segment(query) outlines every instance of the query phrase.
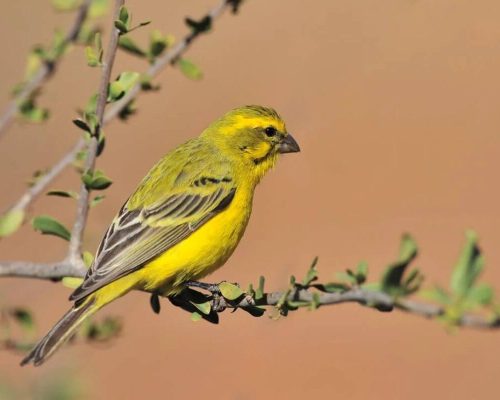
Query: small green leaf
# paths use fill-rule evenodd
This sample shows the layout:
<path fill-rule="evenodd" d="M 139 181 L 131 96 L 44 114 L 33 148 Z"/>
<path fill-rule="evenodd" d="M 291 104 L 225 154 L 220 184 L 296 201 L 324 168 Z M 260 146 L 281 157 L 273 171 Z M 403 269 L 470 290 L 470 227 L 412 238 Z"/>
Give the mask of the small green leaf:
<path fill-rule="evenodd" d="M 115 20 L 114 22 L 115 28 L 119 30 L 121 34 L 124 34 L 128 32 L 128 28 L 127 27 L 123 22 L 119 20 Z"/>
<path fill-rule="evenodd" d="M 12 210 L 0 216 L 0 238 L 8 236 L 12 234 L 19 229 L 20 225 L 21 226 L 25 216 L 25 212 L 22 210 Z"/>
<path fill-rule="evenodd" d="M 103 195 L 97 195 L 99 196 L 95 196 L 95 198 L 91 200 L 91 202 L 89 204 L 90 207 L 94 207 L 100 203 L 105 199 L 105 196 Z"/>
<path fill-rule="evenodd" d="M 259 279 L 259 283 L 257 288 L 255 291 L 255 297 L 254 295 L 255 300 L 259 300 L 263 298 L 264 296 L 264 290 L 265 280 L 264 276 L 260 276 Z"/>
<path fill-rule="evenodd" d="M 118 100 L 124 96 L 139 80 L 140 74 L 136 72 L 128 72 L 128 71 L 120 74 L 116 80 L 111 83 L 109 87 L 108 102 L 113 102 Z"/>
<path fill-rule="evenodd" d="M 237 299 L 244 294 L 242 290 L 237 286 L 228 282 L 221 282 L 218 286 L 220 291 L 224 298 L 225 298 L 229 300 L 235 300 Z"/>
<path fill-rule="evenodd" d="M 69 230 L 61 223 L 55 219 L 49 216 L 45 215 L 35 217 L 32 221 L 32 225 L 35 230 L 41 232 L 42 234 L 53 235 L 69 241 L 71 236 Z"/>
<path fill-rule="evenodd" d="M 89 133 L 92 133 L 91 129 L 86 122 L 80 119 L 75 119 L 71 121 L 79 128 Z"/>
<path fill-rule="evenodd" d="M 79 287 L 83 282 L 83 280 L 82 278 L 72 277 L 64 277 L 62 280 L 62 284 L 66 287 L 71 289 L 75 289 Z"/>
<path fill-rule="evenodd" d="M 141 57 L 146 57 L 147 53 L 143 50 L 131 39 L 127 36 L 120 36 L 118 44 L 119 44 L 120 48 L 134 55 Z"/>
<path fill-rule="evenodd" d="M 494 292 L 491 286 L 484 284 L 478 285 L 470 289 L 467 295 L 467 300 L 484 306 L 489 305 L 493 302 Z"/>
<path fill-rule="evenodd" d="M 454 293 L 460 296 L 465 296 L 475 283 L 481 272 L 484 266 L 484 261 L 477 243 L 477 235 L 472 231 L 468 231 L 466 234 L 466 243 L 463 249 L 458 262 L 453 272 L 450 286 Z"/>
<path fill-rule="evenodd" d="M 312 300 L 310 304 L 310 310 L 315 310 L 319 308 L 320 304 L 320 297 L 318 293 L 316 291 L 314 294 L 313 292 Z"/>
<path fill-rule="evenodd" d="M 400 295 L 408 295 L 403 285 L 403 276 L 409 265 L 416 257 L 418 252 L 416 243 L 410 235 L 407 234 L 403 235 L 400 247 L 399 258 L 396 262 L 388 266 L 384 272 L 381 281 L 381 286 L 383 291 L 395 296 Z"/>
<path fill-rule="evenodd" d="M 156 58 L 162 54 L 166 48 L 172 44 L 174 40 L 171 35 L 164 36 L 159 30 L 152 30 L 150 37 L 149 56 L 150 62 L 153 62 L 155 58 Z"/>
<path fill-rule="evenodd" d="M 191 315 L 191 319 L 193 322 L 197 322 L 203 319 L 203 318 L 202 314 L 201 314 L 197 312 L 193 312 Z"/>
<path fill-rule="evenodd" d="M 115 27 L 119 30 L 121 34 L 127 33 L 129 31 L 131 19 L 130 15 L 126 7 L 125 6 L 121 6 L 119 11 L 119 15 L 118 20 L 114 20 Z"/>
<path fill-rule="evenodd" d="M 22 329 L 29 332 L 33 331 L 34 327 L 34 321 L 31 312 L 26 309 L 22 308 L 15 308 L 10 310 L 10 313 L 12 317 L 19 325 Z"/>
<path fill-rule="evenodd" d="M 211 304 L 209 301 L 201 303 L 191 302 L 193 301 L 189 302 L 198 309 L 201 313 L 205 315 L 209 315 L 211 311 Z"/>
<path fill-rule="evenodd" d="M 198 80 L 202 79 L 203 75 L 203 74 L 200 68 L 190 61 L 184 58 L 180 58 L 178 62 L 179 67 L 182 73 L 188 78 L 194 80 Z"/>
<path fill-rule="evenodd" d="M 105 176 L 103 172 L 99 170 L 97 170 L 92 173 L 91 171 L 87 171 L 86 173 L 82 175 L 82 180 L 83 182 L 89 190 L 103 190 L 109 187 L 113 182 L 106 176 Z"/>
<path fill-rule="evenodd" d="M 185 18 L 185 23 L 192 29 L 195 34 L 205 33 L 209 31 L 211 29 L 212 23 L 212 19 L 210 15 L 206 15 L 205 17 L 200 20 L 197 21 L 190 18 L 189 17 Z"/>
<path fill-rule="evenodd" d="M 119 12 L 119 20 L 128 26 L 128 25 L 130 22 L 130 15 L 126 7 L 125 6 L 121 6 Z"/>
<path fill-rule="evenodd" d="M 451 298 L 447 292 L 443 289 L 437 286 L 435 287 L 430 289 L 426 289 L 419 292 L 419 296 L 420 296 L 425 299 L 436 302 L 442 305 L 449 305 L 451 302 Z"/>
<path fill-rule="evenodd" d="M 103 321 L 99 323 L 93 322 L 89 325 L 86 334 L 87 339 L 91 341 L 104 342 L 116 336 L 121 332 L 122 326 L 119 319 L 111 317 L 106 317 Z"/>
<path fill-rule="evenodd" d="M 84 251 L 82 256 L 84 265 L 88 268 L 91 266 L 94 260 L 94 258 L 93 254 L 87 251 Z"/>
<path fill-rule="evenodd" d="M 330 282 L 323 284 L 315 284 L 312 286 L 321 291 L 331 293 L 337 292 L 341 292 L 345 291 L 349 289 L 349 286 L 346 285 L 342 283 Z"/>
<path fill-rule="evenodd" d="M 79 197 L 78 193 L 74 192 L 74 191 L 54 190 L 50 190 L 50 191 L 46 193 L 46 195 L 51 196 L 55 196 L 69 198 L 77 199 Z"/>
<path fill-rule="evenodd" d="M 26 120 L 31 122 L 38 123 L 42 122 L 48 119 L 49 113 L 47 109 L 43 109 L 36 106 L 34 96 L 22 102 L 19 106 L 19 112 L 22 117 Z"/>
<path fill-rule="evenodd" d="M 317 272 L 316 266 L 318 261 L 318 257 L 315 257 L 312 262 L 310 267 L 305 276 L 302 282 L 302 285 L 308 287 L 313 281 L 317 280 L 318 273 Z"/>
<path fill-rule="evenodd" d="M 356 275 L 357 281 L 359 285 L 363 284 L 366 280 L 368 272 L 368 266 L 367 262 L 363 261 L 359 262 L 361 263 L 358 263 L 356 271 Z"/>

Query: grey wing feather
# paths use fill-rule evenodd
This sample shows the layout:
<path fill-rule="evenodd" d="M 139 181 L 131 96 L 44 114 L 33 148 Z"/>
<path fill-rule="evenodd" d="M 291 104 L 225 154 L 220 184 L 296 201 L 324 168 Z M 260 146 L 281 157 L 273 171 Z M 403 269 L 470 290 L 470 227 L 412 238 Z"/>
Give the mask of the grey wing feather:
<path fill-rule="evenodd" d="M 214 190 L 210 195 L 190 194 L 178 194 L 170 196 L 162 203 L 150 208 L 141 210 L 128 210 L 124 206 L 113 223 L 108 229 L 102 241 L 93 264 L 83 282 L 70 296 L 70 300 L 77 301 L 82 300 L 90 294 L 110 283 L 126 275 L 139 269 L 153 259 L 181 241 L 229 205 L 235 194 L 236 188 L 224 185 Z M 197 219 L 189 218 L 195 213 L 202 213 L 203 217 Z M 163 224 L 154 225 L 159 221 Z M 143 223 L 147 219 L 149 223 Z"/>

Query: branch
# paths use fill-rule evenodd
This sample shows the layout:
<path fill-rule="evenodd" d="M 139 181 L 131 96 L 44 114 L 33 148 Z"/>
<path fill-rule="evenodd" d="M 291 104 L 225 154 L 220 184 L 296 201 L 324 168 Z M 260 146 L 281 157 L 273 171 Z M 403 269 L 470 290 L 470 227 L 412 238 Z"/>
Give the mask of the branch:
<path fill-rule="evenodd" d="M 26 210 L 37 197 L 42 194 L 55 178 L 68 166 L 72 163 L 76 156 L 85 147 L 85 140 L 79 139 L 72 149 L 71 149 L 57 162 L 48 171 L 45 175 L 41 178 L 15 203 L 5 212 L 16 210 Z M 191 32 L 173 48 L 157 59 L 155 63 L 149 67 L 145 73 L 154 78 L 167 67 L 173 63 L 188 50 L 200 33 Z M 115 119 L 127 105 L 127 104 L 138 96 L 141 90 L 141 86 L 137 84 L 127 92 L 125 96 L 117 102 L 112 105 L 104 115 L 103 126 Z M 225 9 L 233 7 L 232 2 L 227 0 L 223 0 L 208 13 L 213 21 L 222 15 Z"/>
<path fill-rule="evenodd" d="M 60 58 L 49 61 L 45 60 L 40 66 L 29 81 L 25 83 L 23 88 L 7 106 L 0 117 L 0 137 L 6 132 L 7 128 L 17 113 L 19 105 L 30 97 L 37 90 L 44 84 L 44 82 L 52 76 L 59 62 Z M 76 41 L 80 31 L 86 19 L 91 0 L 85 0 L 78 10 L 75 20 L 73 24 L 67 33 L 63 42 L 63 46 L 66 46 Z"/>
<path fill-rule="evenodd" d="M 119 18 L 119 12 L 124 3 L 124 0 L 115 0 L 115 6 L 112 21 L 112 28 L 109 42 L 106 53 L 106 58 L 104 62 L 98 93 L 96 110 L 97 122 L 97 131 L 91 137 L 87 146 L 87 156 L 84 169 L 85 172 L 93 172 L 97 156 L 99 132 L 103 124 L 105 107 L 107 102 L 109 82 L 118 46 L 118 41 L 120 33 L 118 29 L 114 27 L 114 21 Z M 68 250 L 68 258 L 75 262 L 80 260 L 83 232 L 86 225 L 89 207 L 90 190 L 85 183 L 82 183 L 77 206 L 77 216 L 72 230 L 70 243 Z"/>
<path fill-rule="evenodd" d="M 0 264 L 0 277 L 9 277 L 32 278 L 39 279 L 60 280 L 65 277 L 84 277 L 86 272 L 86 268 L 81 266 L 81 263 L 73 263 L 64 259 L 63 261 L 51 263 L 40 263 L 25 261 L 5 261 Z"/>
<path fill-rule="evenodd" d="M 444 315 L 446 311 L 443 307 L 407 299 L 396 299 L 385 292 L 365 289 L 357 287 L 334 293 L 320 293 L 307 288 L 301 288 L 291 292 L 284 298 L 285 293 L 280 291 L 265 293 L 258 300 L 246 294 L 236 301 L 230 301 L 221 296 L 210 296 L 206 298 L 211 302 L 211 307 L 219 313 L 226 309 L 233 309 L 253 307 L 276 307 L 285 302 L 302 303 L 309 305 L 316 301 L 316 306 L 327 306 L 345 303 L 355 303 L 382 311 L 389 312 L 395 309 L 429 319 L 436 319 Z M 86 269 L 69 261 L 64 261 L 56 263 L 37 263 L 18 261 L 20 262 L 0 262 L 0 277 L 15 277 L 56 280 L 69 276 L 81 278 L 85 277 Z M 481 315 L 466 313 L 454 323 L 458 326 L 479 329 L 500 329 L 500 318 L 489 319 Z M 181 295 L 174 298 L 174 304 L 182 306 L 182 304 L 193 307 L 189 298 Z"/>

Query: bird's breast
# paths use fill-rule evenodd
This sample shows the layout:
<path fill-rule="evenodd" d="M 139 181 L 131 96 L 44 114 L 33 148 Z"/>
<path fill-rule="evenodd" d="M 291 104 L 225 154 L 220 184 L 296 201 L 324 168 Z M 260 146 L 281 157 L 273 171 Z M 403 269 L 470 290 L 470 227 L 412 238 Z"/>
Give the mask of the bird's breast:
<path fill-rule="evenodd" d="M 200 279 L 211 273 L 224 264 L 234 251 L 242 237 L 249 220 L 252 207 L 253 191 L 244 187 L 237 189 L 234 198 L 227 208 L 208 221 L 189 236 L 157 258 L 140 270 L 145 288 L 150 290 L 166 286 L 171 286 L 173 293 L 184 281 Z"/>

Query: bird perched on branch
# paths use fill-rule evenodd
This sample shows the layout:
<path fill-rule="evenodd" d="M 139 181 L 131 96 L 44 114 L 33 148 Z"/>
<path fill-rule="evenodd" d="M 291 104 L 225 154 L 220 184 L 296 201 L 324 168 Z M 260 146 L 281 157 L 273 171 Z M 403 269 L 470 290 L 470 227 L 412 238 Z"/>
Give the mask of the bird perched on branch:
<path fill-rule="evenodd" d="M 22 365 L 29 363 L 40 365 L 71 337 L 83 321 L 107 304 L 134 289 L 141 289 L 169 296 L 181 293 L 186 282 L 201 279 L 223 265 L 234 251 L 246 228 L 251 212 L 254 190 L 261 179 L 275 164 L 280 154 L 300 151 L 298 144 L 288 132 L 282 119 L 273 109 L 257 106 L 245 106 L 231 111 L 205 129 L 200 136 L 181 145 L 162 158 L 149 172 L 123 206 L 107 230 L 97 251 L 95 258 L 82 283 L 70 297 L 74 305 L 22 361 Z"/>

